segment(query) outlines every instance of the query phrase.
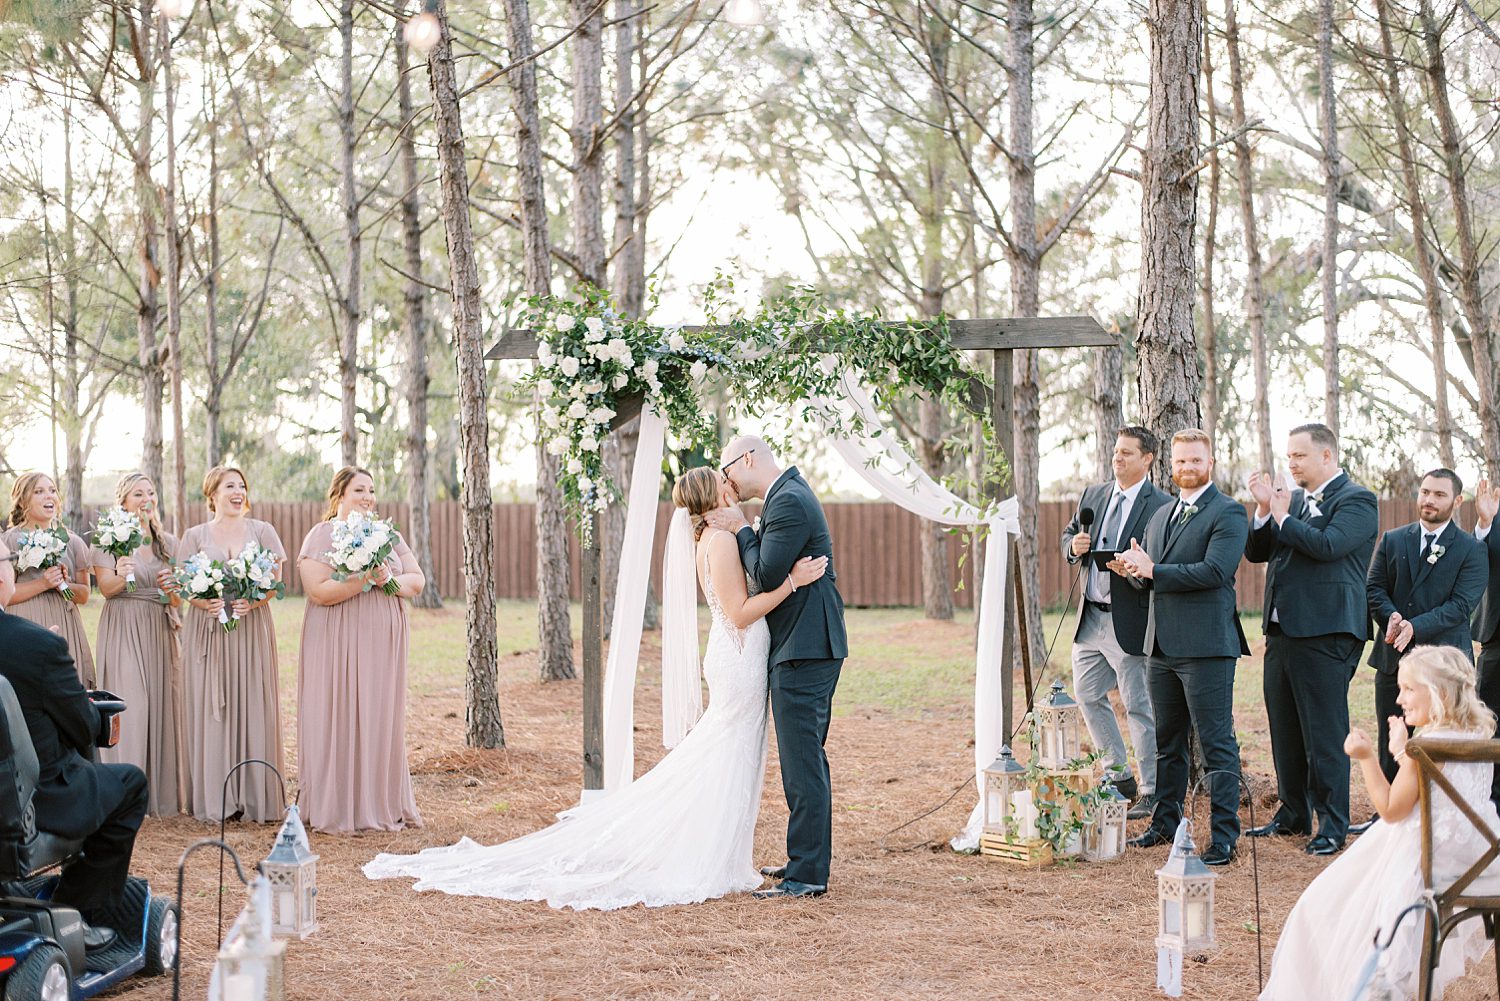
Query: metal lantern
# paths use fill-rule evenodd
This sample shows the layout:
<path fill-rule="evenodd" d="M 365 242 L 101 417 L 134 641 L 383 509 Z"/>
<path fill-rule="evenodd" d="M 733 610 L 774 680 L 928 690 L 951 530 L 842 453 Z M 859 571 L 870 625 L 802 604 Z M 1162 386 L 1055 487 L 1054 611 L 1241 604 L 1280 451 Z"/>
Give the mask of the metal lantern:
<path fill-rule="evenodd" d="M 1037 762 L 1043 769 L 1065 769 L 1082 756 L 1081 733 L 1083 724 L 1081 708 L 1075 700 L 1065 692 L 1061 681 L 1054 681 L 1048 695 L 1035 709 L 1038 726 Z"/>
<path fill-rule="evenodd" d="M 268 910 L 271 906 L 272 886 L 265 876 L 255 878 L 251 885 L 249 901 L 219 951 L 210 987 L 210 1001 L 285 1001 L 284 956 L 286 943 L 268 935 Z"/>
<path fill-rule="evenodd" d="M 1004 745 L 997 760 L 984 769 L 983 828 L 985 832 L 1008 838 L 1021 836 L 1020 831 L 1026 818 L 1026 807 L 1030 807 L 1030 791 L 1026 782 L 1025 768 L 1015 759 L 1009 745 Z M 1033 827 L 1035 809 L 1031 808 Z"/>
<path fill-rule="evenodd" d="M 1214 948 L 1214 883 L 1217 877 L 1197 856 L 1191 833 L 1191 821 L 1185 818 L 1180 822 L 1168 860 L 1156 873 L 1158 880 L 1157 986 L 1169 997 L 1180 997 L 1182 992 L 1182 969 L 1184 955 Z"/>
<path fill-rule="evenodd" d="M 297 807 L 294 803 L 289 807 L 272 852 L 259 866 L 270 885 L 273 901 L 272 912 L 272 928 L 275 935 L 305 938 L 317 930 L 316 899 L 316 863 L 319 857 L 310 851 L 310 844 Z"/>
<path fill-rule="evenodd" d="M 1113 860 L 1124 854 L 1129 801 L 1111 783 L 1105 783 L 1100 790 L 1100 799 L 1084 831 L 1083 857 L 1087 860 L 1096 862 Z"/>

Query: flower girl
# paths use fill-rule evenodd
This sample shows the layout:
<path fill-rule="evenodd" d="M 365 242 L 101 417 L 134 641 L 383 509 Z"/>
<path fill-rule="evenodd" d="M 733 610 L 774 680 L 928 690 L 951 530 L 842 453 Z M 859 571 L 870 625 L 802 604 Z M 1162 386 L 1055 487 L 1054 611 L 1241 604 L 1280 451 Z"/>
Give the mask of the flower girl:
<path fill-rule="evenodd" d="M 1345 751 L 1359 762 L 1368 793 L 1381 818 L 1308 886 L 1287 919 L 1274 954 L 1271 975 L 1259 1001 L 1343 1000 L 1350 997 L 1378 930 L 1386 936 L 1399 913 L 1422 896 L 1418 765 L 1406 756 L 1407 730 L 1401 718 L 1391 717 L 1390 750 L 1400 766 L 1394 781 L 1389 783 L 1380 769 L 1370 737 L 1355 727 L 1346 738 Z M 1418 727 L 1420 736 L 1485 739 L 1495 734 L 1496 718 L 1477 696 L 1475 667 L 1457 648 L 1425 646 L 1414 649 L 1400 661 L 1398 702 L 1406 724 Z M 1446 794 L 1434 792 L 1431 811 L 1435 872 L 1461 874 L 1488 846 Z M 1387 978 L 1408 998 L 1415 996 L 1421 950 L 1421 921 L 1406 920 L 1383 958 Z M 1435 979 L 1435 996 L 1483 953 L 1487 944 L 1481 921 L 1462 921 L 1447 938 Z M 1495 830 L 1500 832 L 1500 818 L 1490 800 L 1492 766 L 1487 763 L 1447 763 L 1442 771 L 1474 812 Z"/>

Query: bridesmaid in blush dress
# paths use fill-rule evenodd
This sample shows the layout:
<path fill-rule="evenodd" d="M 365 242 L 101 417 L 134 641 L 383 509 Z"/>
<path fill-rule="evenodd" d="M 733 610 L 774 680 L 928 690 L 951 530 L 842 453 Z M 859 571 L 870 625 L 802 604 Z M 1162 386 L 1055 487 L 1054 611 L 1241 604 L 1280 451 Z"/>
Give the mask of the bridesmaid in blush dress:
<path fill-rule="evenodd" d="M 239 761 L 254 758 L 266 760 L 284 773 L 274 625 L 267 599 L 252 604 L 242 599 L 229 603 L 229 611 L 239 613 L 238 628 L 226 633 L 216 618 L 226 603 L 221 599 L 189 599 L 183 629 L 183 660 L 190 810 L 198 820 L 220 821 L 224 779 Z M 206 473 L 202 489 L 213 519 L 186 530 L 177 547 L 176 560 L 180 563 L 199 551 L 220 562 L 238 553 L 253 540 L 285 562 L 285 549 L 271 524 L 249 517 L 248 483 L 241 469 L 218 465 Z M 281 820 L 284 808 L 279 781 L 269 769 L 252 765 L 236 772 L 224 801 L 228 819 L 268 822 Z"/>
<path fill-rule="evenodd" d="M 426 583 L 414 555 L 400 535 L 388 561 L 344 582 L 335 580 L 327 555 L 332 548 L 332 525 L 355 512 L 374 513 L 375 487 L 369 471 L 346 466 L 333 477 L 325 520 L 310 530 L 299 552 L 299 573 L 308 600 L 301 642 L 298 691 L 299 805 L 308 824 L 323 831 L 343 832 L 361 829 L 393 830 L 423 824 L 414 797 L 405 748 L 405 723 L 408 641 L 406 598 L 420 593 Z M 401 589 L 393 596 L 381 586 L 393 578 Z"/>
<path fill-rule="evenodd" d="M 92 567 L 105 601 L 98 628 L 96 657 L 101 687 L 123 698 L 129 709 L 121 718 L 122 733 L 118 746 L 99 750 L 102 762 L 135 764 L 146 773 L 149 787 L 148 811 L 153 815 L 176 815 L 185 799 L 184 710 L 182 697 L 179 596 L 165 592 L 162 586 L 169 576 L 177 539 L 165 531 L 158 514 L 156 486 L 143 472 L 131 472 L 122 477 L 116 486 L 115 504 L 140 518 L 147 542 L 130 555 L 117 559 L 96 546 L 91 551 Z M 138 583 L 133 591 L 127 588 L 127 576 L 133 573 Z"/>
<path fill-rule="evenodd" d="M 82 618 L 78 606 L 86 603 L 90 594 L 89 570 L 90 562 L 88 543 L 74 533 L 68 532 L 68 543 L 60 565 L 43 570 L 33 568 L 17 573 L 14 592 L 7 603 L 6 610 L 61 634 L 66 640 L 85 688 L 95 688 L 95 667 Z M 8 529 L 0 539 L 10 553 L 16 552 L 22 532 L 56 527 L 60 499 L 54 480 L 41 472 L 27 472 L 18 477 L 12 488 Z M 68 581 L 73 598 L 69 601 L 57 587 Z"/>

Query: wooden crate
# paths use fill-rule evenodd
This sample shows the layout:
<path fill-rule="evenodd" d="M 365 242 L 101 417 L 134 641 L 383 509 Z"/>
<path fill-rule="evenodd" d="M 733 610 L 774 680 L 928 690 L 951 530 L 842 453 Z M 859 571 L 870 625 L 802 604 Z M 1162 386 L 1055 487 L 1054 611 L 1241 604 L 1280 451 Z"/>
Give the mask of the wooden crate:
<path fill-rule="evenodd" d="M 986 856 L 1003 860 L 1012 864 L 1028 867 L 1041 867 L 1049 865 L 1053 862 L 1053 851 L 1051 845 L 1044 839 L 1039 838 L 1027 839 L 1009 839 L 999 834 L 988 832 L 983 832 L 980 839 L 980 854 Z"/>

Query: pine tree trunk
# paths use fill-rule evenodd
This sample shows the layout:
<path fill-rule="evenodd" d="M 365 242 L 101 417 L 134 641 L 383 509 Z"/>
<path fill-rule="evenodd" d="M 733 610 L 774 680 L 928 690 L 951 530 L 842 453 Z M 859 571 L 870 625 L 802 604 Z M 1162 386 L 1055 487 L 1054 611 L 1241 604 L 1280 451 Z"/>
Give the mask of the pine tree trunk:
<path fill-rule="evenodd" d="M 176 212 L 176 192 L 177 186 L 175 124 L 175 84 L 169 30 L 166 17 L 161 17 L 159 39 L 164 87 L 164 103 L 166 178 L 163 201 L 163 213 L 165 218 L 168 361 L 171 373 L 173 438 L 172 515 L 170 523 L 178 537 L 187 529 L 186 472 L 186 439 L 184 429 L 183 368 L 181 349 L 181 239 Z"/>
<path fill-rule="evenodd" d="M 445 0 L 436 1 L 441 34 L 429 58 L 429 77 L 433 100 L 442 208 L 450 264 L 454 338 L 456 345 L 460 426 L 464 465 L 462 492 L 466 596 L 467 667 L 466 672 L 467 746 L 493 748 L 505 746 L 504 733 L 498 702 L 496 626 L 493 564 L 493 517 L 490 490 L 482 306 L 469 207 L 469 192 L 461 117 Z"/>
<path fill-rule="evenodd" d="M 64 145 L 63 211 L 64 215 L 63 280 L 65 300 L 63 321 L 64 343 L 64 370 L 61 390 L 63 411 L 68 419 L 62 422 L 65 434 L 64 507 L 66 525 L 82 526 L 84 466 L 82 456 L 82 428 L 78 368 L 79 330 L 77 241 L 72 156 L 71 104 L 63 103 Z"/>
<path fill-rule="evenodd" d="M 1123 348 L 1116 345 L 1093 349 L 1093 391 L 1092 398 L 1095 420 L 1095 437 L 1097 445 L 1096 480 L 1101 481 L 1113 479 L 1112 457 L 1118 429 L 1124 425 L 1123 400 Z"/>
<path fill-rule="evenodd" d="M 139 116 L 134 155 L 135 193 L 140 230 L 137 335 L 142 394 L 143 422 L 142 471 L 157 485 L 163 484 L 163 435 L 162 416 L 164 380 L 156 333 L 159 311 L 158 290 L 161 274 L 157 262 L 156 190 L 150 170 L 155 100 L 156 55 L 154 51 L 154 33 L 151 29 L 155 0 L 140 0 L 136 43 L 140 48 L 137 90 Z"/>
<path fill-rule="evenodd" d="M 339 29 L 341 42 L 339 123 L 340 137 L 341 192 L 345 231 L 346 269 L 341 299 L 341 326 L 339 346 L 339 363 L 341 406 L 341 461 L 344 466 L 356 466 L 358 449 L 357 408 L 357 369 L 358 331 L 361 315 L 360 264 L 362 244 L 355 170 L 356 136 L 353 74 L 352 69 L 354 0 L 341 0 Z"/>
<path fill-rule="evenodd" d="M 1219 367 L 1214 276 L 1217 229 L 1221 180 L 1221 166 L 1216 148 L 1210 152 L 1208 170 L 1209 180 L 1208 213 L 1204 229 L 1204 244 L 1201 283 L 1201 309 L 1203 325 L 1204 381 L 1202 396 L 1204 428 L 1215 440 L 1220 422 Z M 1217 107 L 1213 87 L 1213 66 L 1210 32 L 1204 31 L 1202 67 L 1211 143 L 1219 139 Z M 1205 3 L 1205 22 L 1207 18 L 1207 8 Z"/>
<path fill-rule="evenodd" d="M 921 270 L 921 316 L 934 319 L 943 313 L 946 257 L 943 236 L 953 188 L 947 170 L 948 147 L 938 136 L 930 136 L 925 149 L 925 203 L 919 208 L 922 227 Z M 930 620 L 947 621 L 954 617 L 953 587 L 947 530 L 938 523 L 924 520 L 919 527 L 924 616 Z M 941 401 L 924 396 L 918 403 L 918 456 L 925 472 L 940 483 L 945 473 L 944 410 Z M 929 87 L 929 106 L 936 113 L 943 103 L 942 81 L 945 77 L 950 39 L 946 32 L 935 30 L 927 42 L 934 78 Z"/>
<path fill-rule="evenodd" d="M 1441 461 L 1446 468 L 1453 468 L 1456 464 L 1453 422 L 1449 406 L 1446 355 L 1446 333 L 1442 320 L 1441 292 L 1427 235 L 1427 210 L 1416 172 L 1417 160 L 1407 116 L 1406 101 L 1394 52 L 1386 0 L 1376 0 L 1376 14 L 1379 25 L 1385 87 L 1385 100 L 1397 138 L 1405 198 L 1413 240 L 1413 256 L 1423 288 L 1423 297 L 1431 341 L 1435 388 L 1434 407 Z"/>
<path fill-rule="evenodd" d="M 1008 116 L 1010 203 L 1012 244 L 1007 255 L 1011 274 L 1012 316 L 1035 317 L 1039 312 L 1041 256 L 1037 245 L 1033 92 L 1034 38 L 1033 6 L 1031 0 L 1011 0 L 1008 13 Z M 1013 359 L 1014 455 L 1010 457 L 1021 522 L 1018 551 L 1026 592 L 1024 619 L 1034 660 L 1040 661 L 1046 650 L 1042 621 L 1037 523 L 1039 495 L 1040 357 L 1036 350 L 1016 350 Z"/>
<path fill-rule="evenodd" d="M 205 398 L 205 465 L 210 468 L 219 463 L 221 452 L 222 383 L 220 369 L 218 314 L 218 292 L 220 271 L 222 264 L 218 225 L 219 191 L 219 163 L 217 155 L 218 122 L 215 105 L 211 105 L 211 124 L 206 130 L 209 144 L 209 175 L 207 213 L 209 267 L 205 279 L 205 332 L 207 379 Z M 215 92 L 211 80 L 208 91 L 211 96 Z"/>
<path fill-rule="evenodd" d="M 1193 286 L 1197 180 L 1195 168 L 1199 155 L 1198 74 L 1203 21 L 1199 0 L 1150 0 L 1146 21 L 1150 31 L 1150 88 L 1147 143 L 1142 160 L 1142 259 L 1138 308 L 1139 389 L 1144 423 L 1159 435 L 1164 445 L 1158 458 L 1158 482 L 1170 482 L 1170 449 L 1164 446 L 1177 430 L 1199 426 L 1199 381 L 1193 321 Z"/>
<path fill-rule="evenodd" d="M 1340 392 L 1338 346 L 1337 258 L 1338 242 L 1338 198 L 1340 175 L 1333 69 L 1333 0 L 1319 0 L 1318 72 L 1320 95 L 1319 111 L 1324 179 L 1324 215 L 1323 219 L 1321 289 L 1323 316 L 1323 363 L 1325 386 L 1325 408 L 1324 423 L 1337 435 L 1339 430 Z"/>
<path fill-rule="evenodd" d="M 508 74 L 516 123 L 519 201 L 523 240 L 524 278 L 528 294 L 547 294 L 551 287 L 551 272 L 541 157 L 537 83 L 528 0 L 506 0 L 506 24 L 510 57 L 516 68 Z M 568 532 L 559 488 L 560 460 L 545 453 L 545 443 L 539 439 L 536 446 L 537 473 L 536 518 L 538 602 L 538 667 L 542 680 L 561 680 L 575 678 L 570 614 Z"/>
<path fill-rule="evenodd" d="M 1250 334 L 1254 385 L 1252 404 L 1259 468 L 1268 473 L 1276 469 L 1271 438 L 1269 407 L 1269 365 L 1264 312 L 1263 267 L 1259 244 L 1258 224 L 1254 203 L 1254 175 L 1251 149 L 1245 129 L 1246 121 L 1243 72 L 1234 0 L 1226 0 L 1226 22 L 1225 33 L 1230 68 L 1233 115 L 1231 126 L 1237 134 L 1234 144 L 1241 218 L 1243 224 L 1246 259 L 1245 307 Z"/>
<path fill-rule="evenodd" d="M 1492 481 L 1500 472 L 1500 411 L 1497 407 L 1496 361 L 1491 320 L 1486 310 L 1480 282 L 1481 261 L 1473 230 L 1473 218 L 1465 166 L 1467 158 L 1460 132 L 1449 98 L 1441 28 L 1434 15 L 1431 0 L 1419 0 L 1419 16 L 1427 58 L 1425 69 L 1428 79 L 1429 103 L 1438 122 L 1444 170 L 1453 207 L 1453 222 L 1459 245 L 1458 276 L 1461 309 L 1470 329 L 1474 375 L 1478 390 L 1480 423 L 1487 471 Z"/>
<path fill-rule="evenodd" d="M 394 44 L 396 58 L 398 105 L 401 127 L 399 138 L 403 188 L 401 217 L 407 276 L 405 295 L 407 354 L 404 383 L 408 421 L 405 436 L 405 475 L 410 513 L 405 535 L 428 585 L 412 600 L 414 606 L 431 609 L 442 608 L 432 555 L 427 405 L 430 382 L 427 355 L 427 291 L 422 282 L 421 209 L 413 103 L 409 75 L 409 56 L 405 36 L 405 4 L 403 0 L 397 3 Z"/>
<path fill-rule="evenodd" d="M 581 279 L 599 287 L 605 286 L 605 252 L 602 217 L 603 162 L 602 123 L 602 8 L 597 0 L 571 0 L 574 30 L 571 44 L 573 98 L 572 151 L 572 232 L 575 255 L 580 264 Z"/>

